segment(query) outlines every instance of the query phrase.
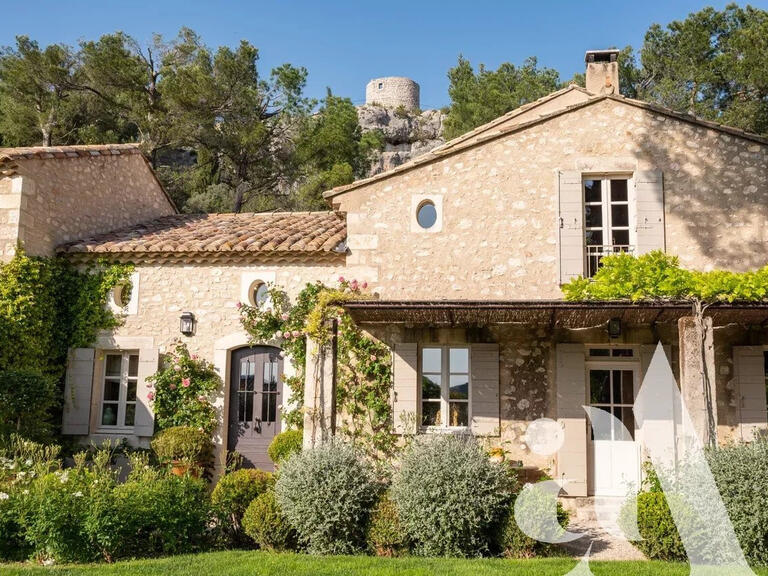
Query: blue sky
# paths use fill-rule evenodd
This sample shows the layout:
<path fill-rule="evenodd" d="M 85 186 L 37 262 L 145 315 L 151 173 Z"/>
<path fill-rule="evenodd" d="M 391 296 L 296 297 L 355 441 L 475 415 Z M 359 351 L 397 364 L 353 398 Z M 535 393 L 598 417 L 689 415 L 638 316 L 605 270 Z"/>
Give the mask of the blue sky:
<path fill-rule="evenodd" d="M 13 43 L 14 35 L 26 34 L 44 44 L 59 42 L 74 44 L 81 38 L 89 39 L 120 29 L 145 42 L 156 32 L 172 37 L 181 26 L 192 27 L 210 46 L 233 45 L 246 38 L 260 49 L 262 73 L 284 62 L 305 66 L 309 71 L 307 94 L 322 98 L 327 87 L 359 104 L 364 98 L 365 83 L 375 76 L 408 75 L 421 84 L 422 108 L 438 107 L 448 103 L 446 74 L 461 53 L 475 64 L 482 63 L 494 68 L 506 60 L 519 65 L 527 56 L 538 56 L 540 64 L 557 69 L 565 80 L 583 68 L 583 54 L 586 49 L 630 45 L 638 48 L 650 23 L 677 20 L 709 4 L 721 9 L 727 2 L 651 0 L 625 2 L 616 0 L 557 2 L 541 0 L 534 2 L 476 0 L 454 1 L 387 0 L 383 1 L 273 1 L 115 0 L 41 0 L 11 3 L 3 13 L 0 40 L 2 47 Z M 768 0 L 755 0 L 751 5 L 768 9 Z"/>

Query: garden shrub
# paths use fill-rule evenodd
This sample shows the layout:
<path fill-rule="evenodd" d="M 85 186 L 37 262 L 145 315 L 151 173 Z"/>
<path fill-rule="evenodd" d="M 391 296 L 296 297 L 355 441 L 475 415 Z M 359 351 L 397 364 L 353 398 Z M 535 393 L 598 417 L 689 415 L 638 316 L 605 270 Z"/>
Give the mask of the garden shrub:
<path fill-rule="evenodd" d="M 156 454 L 159 461 L 165 464 L 180 462 L 190 465 L 203 465 L 210 462 L 213 447 L 209 435 L 197 428 L 186 426 L 176 426 L 164 430 L 157 434 L 151 443 L 152 448 Z"/>
<path fill-rule="evenodd" d="M 322 554 L 350 554 L 362 551 L 365 545 L 365 529 L 371 509 L 376 501 L 378 489 L 372 468 L 352 446 L 339 442 L 330 442 L 321 446 L 295 454 L 282 463 L 275 487 L 277 502 L 290 523 L 296 530 L 302 543 L 307 543 L 309 553 Z"/>
<path fill-rule="evenodd" d="M 664 493 L 660 492 L 642 492 L 635 498 L 629 499 L 622 509 L 619 518 L 619 525 L 626 533 L 631 533 L 631 523 L 634 517 L 632 507 L 637 506 L 637 528 L 643 540 L 633 543 L 649 559 L 672 561 L 687 561 L 687 556 L 675 524 Z"/>
<path fill-rule="evenodd" d="M 242 544 L 241 525 L 244 513 L 248 507 L 254 500 L 273 486 L 274 482 L 272 474 L 256 469 L 241 469 L 227 474 L 220 478 L 211 495 L 212 507 L 219 524 L 219 531 L 225 540 L 224 544 Z"/>
<path fill-rule="evenodd" d="M 408 551 L 409 541 L 401 525 L 399 515 L 396 504 L 390 499 L 389 495 L 384 494 L 379 500 L 371 515 L 367 533 L 367 541 L 369 550 L 378 556 L 390 557 L 399 556 Z"/>
<path fill-rule="evenodd" d="M 243 531 L 262 549 L 280 551 L 295 549 L 297 537 L 295 531 L 282 513 L 277 503 L 274 490 L 267 490 L 250 503 L 243 516 L 242 521 Z"/>
<path fill-rule="evenodd" d="M 708 461 L 718 488 L 742 548 L 748 561 L 755 564 L 768 564 L 768 439 L 761 438 L 752 443 L 728 446 L 707 452 Z"/>
<path fill-rule="evenodd" d="M 55 379 L 35 371 L 25 370 L 0 371 L 0 437 L 7 437 L 14 433 L 30 439 L 48 438 L 52 430 L 49 421 L 49 411 L 57 404 Z"/>
<path fill-rule="evenodd" d="M 529 558 L 546 556 L 552 553 L 553 548 L 551 544 L 534 539 L 521 530 L 516 521 L 514 507 L 518 495 L 514 495 L 500 528 L 498 547 L 503 555 L 510 558 Z M 538 532 L 546 532 L 548 527 L 548 519 L 553 506 L 557 507 L 557 520 L 561 527 L 566 528 L 568 523 L 568 514 L 557 500 L 556 496 L 537 490 L 528 494 L 524 508 L 521 512 L 531 519 L 542 519 L 542 524 Z"/>
<path fill-rule="evenodd" d="M 200 429 L 210 436 L 214 431 L 217 424 L 216 410 L 213 405 L 211 396 L 222 389 L 221 380 L 212 364 L 189 352 L 185 344 L 181 343 L 175 347 L 174 351 L 163 356 L 163 366 L 159 371 L 148 379 L 153 389 L 149 397 L 153 405 L 157 426 L 159 430 L 182 426 Z"/>
<path fill-rule="evenodd" d="M 111 561 L 122 559 L 194 552 L 204 548 L 209 509 L 209 503 L 206 483 L 202 480 L 189 476 L 178 477 L 154 468 L 135 468 L 125 483 L 117 485 L 112 491 L 96 501 L 86 524 L 86 531 L 104 559 Z"/>
<path fill-rule="evenodd" d="M 437 435 L 420 439 L 412 444 L 403 457 L 400 469 L 393 479 L 392 498 L 396 502 L 402 526 L 414 543 L 416 553 L 429 556 L 475 556 L 486 552 L 490 549 L 493 527 L 497 525 L 510 500 L 510 479 L 503 465 L 492 463 L 479 445 L 474 439 L 447 435 Z"/>
<path fill-rule="evenodd" d="M 24 532 L 19 519 L 20 509 L 21 490 L 13 490 L 6 492 L 0 491 L 0 561 L 22 561 L 28 558 L 33 550 L 24 537 Z"/>
<path fill-rule="evenodd" d="M 268 448 L 268 454 L 271 460 L 276 464 L 278 464 L 289 456 L 296 453 L 301 452 L 303 445 L 303 430 L 289 430 L 280 433 L 274 437 Z"/>

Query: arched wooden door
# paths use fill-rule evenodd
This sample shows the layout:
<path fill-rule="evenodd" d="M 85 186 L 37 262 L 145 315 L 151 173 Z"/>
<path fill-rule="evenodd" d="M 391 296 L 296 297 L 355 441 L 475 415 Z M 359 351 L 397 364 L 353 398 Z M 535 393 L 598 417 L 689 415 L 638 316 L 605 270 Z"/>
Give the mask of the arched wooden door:
<path fill-rule="evenodd" d="M 258 346 L 239 349 L 231 353 L 228 449 L 238 451 L 243 457 L 245 466 L 268 470 L 273 470 L 273 465 L 267 453 L 268 446 L 274 437 L 280 430 L 280 419 L 279 408 L 281 404 L 283 360 L 280 355 L 280 349 L 268 346 Z"/>

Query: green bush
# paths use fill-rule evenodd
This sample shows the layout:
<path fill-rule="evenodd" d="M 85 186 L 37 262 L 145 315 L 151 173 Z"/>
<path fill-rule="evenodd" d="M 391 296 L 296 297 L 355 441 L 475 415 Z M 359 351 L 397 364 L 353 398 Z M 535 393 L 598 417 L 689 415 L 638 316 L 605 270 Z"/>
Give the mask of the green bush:
<path fill-rule="evenodd" d="M 9 493 L 0 491 L 0 561 L 22 561 L 28 558 L 32 552 L 32 548 L 24 537 L 24 532 L 19 520 L 20 508 L 19 503 L 21 491 L 14 490 Z"/>
<path fill-rule="evenodd" d="M 165 464 L 180 462 L 190 465 L 201 464 L 206 464 L 210 461 L 213 447 L 208 434 L 196 428 L 185 426 L 176 426 L 164 430 L 157 434 L 151 443 L 152 448 L 156 454 L 159 461 Z"/>
<path fill-rule="evenodd" d="M 296 533 L 282 513 L 277 503 L 274 491 L 269 489 L 251 502 L 243 516 L 242 523 L 244 532 L 262 549 L 279 551 L 295 549 L 297 540 Z"/>
<path fill-rule="evenodd" d="M 50 435 L 49 411 L 57 404 L 55 380 L 38 372 L 26 370 L 0 371 L 0 437 L 6 437 L 14 433 L 31 439 L 46 438 Z"/>
<path fill-rule="evenodd" d="M 665 496 L 663 492 L 643 492 L 628 501 L 622 509 L 619 518 L 619 525 L 627 534 L 632 532 L 632 522 L 634 518 L 633 507 L 637 506 L 637 528 L 643 540 L 634 543 L 637 548 L 649 559 L 672 561 L 687 561 L 687 556 L 679 535 Z"/>
<path fill-rule="evenodd" d="M 396 504 L 385 494 L 379 500 L 371 515 L 366 538 L 369 550 L 378 556 L 390 557 L 402 555 L 408 551 L 409 541 L 401 525 L 399 515 Z"/>
<path fill-rule="evenodd" d="M 507 507 L 510 497 L 510 478 L 502 465 L 492 463 L 475 440 L 451 435 L 436 435 L 415 441 L 405 454 L 392 486 L 392 498 L 396 503 L 403 528 L 414 543 L 416 553 L 429 556 L 475 556 L 487 552 L 491 546 L 494 528 Z"/>
<path fill-rule="evenodd" d="M 190 355 L 185 344 L 178 344 L 173 352 L 164 355 L 162 368 L 148 380 L 154 387 L 151 397 L 158 429 L 163 430 L 173 427 L 185 426 L 201 429 L 209 436 L 214 432 L 217 422 L 216 410 L 213 405 L 212 395 L 221 389 L 221 380 L 212 364 L 194 355 Z"/>
<path fill-rule="evenodd" d="M 378 489 L 372 468 L 351 446 L 338 442 L 332 442 L 291 456 L 282 463 L 275 487 L 277 502 L 290 523 L 296 530 L 302 542 L 307 544 L 309 553 L 322 554 L 349 554 L 363 551 L 365 544 L 365 528 L 371 509 L 376 501 Z"/>
<path fill-rule="evenodd" d="M 768 564 L 768 439 L 761 438 L 752 443 L 728 446 L 707 453 L 708 461 L 718 488 L 742 548 L 748 561 L 755 564 Z"/>
<path fill-rule="evenodd" d="M 276 465 L 291 455 L 302 451 L 303 443 L 303 430 L 289 430 L 280 433 L 274 437 L 268 448 L 268 454 L 271 459 Z"/>
<path fill-rule="evenodd" d="M 527 535 L 521 530 L 516 521 L 514 507 L 517 496 L 516 494 L 501 525 L 499 547 L 503 555 L 510 558 L 529 558 L 546 556 L 552 553 L 553 545 L 534 539 Z M 526 498 L 527 503 L 521 513 L 532 519 L 542 519 L 540 531 L 545 532 L 548 527 L 547 519 L 553 506 L 557 507 L 557 520 L 561 527 L 566 528 L 568 523 L 568 514 L 554 495 L 547 494 L 540 491 L 531 493 L 536 496 Z"/>
<path fill-rule="evenodd" d="M 213 510 L 218 520 L 220 534 L 224 539 L 224 545 L 235 545 L 244 543 L 241 536 L 241 524 L 245 511 L 254 500 L 273 486 L 274 482 L 272 474 L 256 469 L 241 469 L 230 473 L 220 478 L 213 491 L 211 497 Z"/>
<path fill-rule="evenodd" d="M 205 547 L 206 528 L 209 515 L 209 504 L 206 482 L 188 475 L 179 477 L 151 468 L 132 475 L 128 480 L 94 502 L 93 507 L 85 526 L 89 537 L 107 561 L 122 559 L 194 552 Z"/>

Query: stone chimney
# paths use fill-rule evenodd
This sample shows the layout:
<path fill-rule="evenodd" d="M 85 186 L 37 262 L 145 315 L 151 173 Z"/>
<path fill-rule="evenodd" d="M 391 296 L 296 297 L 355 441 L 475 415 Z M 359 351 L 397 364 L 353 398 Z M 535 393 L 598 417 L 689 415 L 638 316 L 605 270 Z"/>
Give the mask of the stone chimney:
<path fill-rule="evenodd" d="M 586 69 L 586 88 L 589 92 L 597 95 L 614 94 L 619 94 L 619 86 L 618 59 L 619 50 L 613 49 L 608 50 L 593 50 L 587 51 L 585 55 Z"/>

